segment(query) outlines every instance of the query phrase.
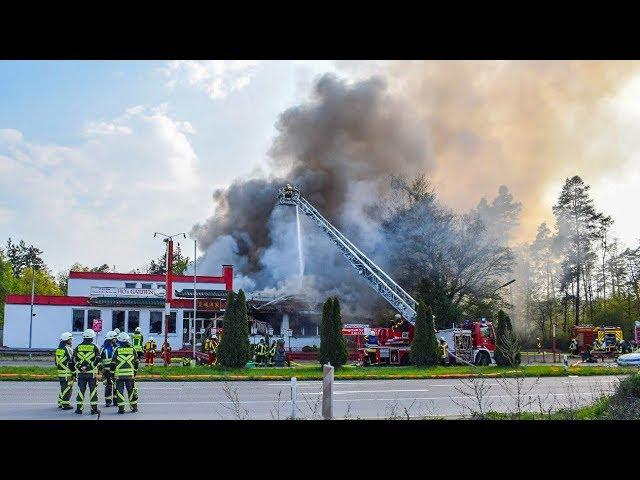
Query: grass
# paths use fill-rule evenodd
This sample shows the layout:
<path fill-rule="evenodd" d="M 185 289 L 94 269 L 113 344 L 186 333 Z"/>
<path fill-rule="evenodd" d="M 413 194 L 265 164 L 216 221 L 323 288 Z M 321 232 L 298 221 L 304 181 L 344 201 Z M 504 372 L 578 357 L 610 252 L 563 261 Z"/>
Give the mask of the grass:
<path fill-rule="evenodd" d="M 592 404 L 570 411 L 562 409 L 550 413 L 528 412 L 522 412 L 517 419 L 520 420 L 593 420 L 604 419 L 610 402 L 610 397 L 603 396 L 598 399 Z M 491 411 L 486 414 L 486 419 L 493 420 L 514 420 L 515 414 Z"/>
<path fill-rule="evenodd" d="M 386 379 L 460 378 L 483 375 L 490 377 L 512 377 L 516 376 L 537 377 L 552 377 L 573 375 L 582 376 L 609 375 L 623 375 L 639 372 L 637 367 L 610 367 L 576 366 L 566 370 L 561 366 L 525 366 L 517 368 L 499 367 L 468 367 L 464 366 L 423 368 L 411 367 L 367 367 L 345 366 L 335 371 L 335 378 L 341 380 Z M 286 368 L 252 368 L 224 370 L 202 366 L 191 367 L 175 366 L 166 367 L 162 366 L 142 367 L 138 373 L 137 379 L 141 381 L 205 381 L 228 380 L 288 380 L 292 377 L 302 380 L 322 380 L 322 367 L 313 364 Z M 0 380 L 57 380 L 57 372 L 54 366 L 49 367 L 31 366 L 0 366 Z"/>

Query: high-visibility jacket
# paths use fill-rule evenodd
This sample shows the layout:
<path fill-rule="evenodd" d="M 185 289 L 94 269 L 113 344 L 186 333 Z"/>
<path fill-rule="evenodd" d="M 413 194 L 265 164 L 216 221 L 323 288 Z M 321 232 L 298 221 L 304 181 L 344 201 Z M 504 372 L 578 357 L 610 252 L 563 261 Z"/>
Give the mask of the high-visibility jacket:
<path fill-rule="evenodd" d="M 442 342 L 441 344 L 440 342 L 441 358 L 446 359 L 448 358 L 448 345 L 446 342 Z"/>
<path fill-rule="evenodd" d="M 61 342 L 55 352 L 55 364 L 57 368 L 58 373 L 58 377 L 63 378 L 68 378 L 74 375 L 74 371 L 73 356 L 73 352 L 69 346 L 65 342 Z"/>
<path fill-rule="evenodd" d="M 128 345 L 117 347 L 114 353 L 112 363 L 112 370 L 114 373 L 116 378 L 133 378 L 135 372 L 138 368 L 139 364 L 138 358 L 133 347 Z"/>
<path fill-rule="evenodd" d="M 275 356 L 276 350 L 276 344 L 274 341 L 269 349 L 269 353 L 268 351 L 270 357 L 271 357 Z"/>
<path fill-rule="evenodd" d="M 100 352 L 98 347 L 93 343 L 91 339 L 85 339 L 82 343 L 77 346 L 74 351 L 73 358 L 76 372 L 86 374 L 90 374 L 97 375 L 97 368 L 100 362 Z"/>
<path fill-rule="evenodd" d="M 217 340 L 211 339 L 210 346 L 211 344 L 211 349 L 213 353 L 217 353 L 218 347 L 219 347 L 219 343 Z"/>
<path fill-rule="evenodd" d="M 204 343 L 203 347 L 205 352 L 208 353 L 211 351 L 211 339 L 207 338 Z"/>
<path fill-rule="evenodd" d="M 256 356 L 264 357 L 267 353 L 267 346 L 263 343 L 259 343 L 256 347 Z"/>
<path fill-rule="evenodd" d="M 157 345 L 155 341 L 149 340 L 144 344 L 144 351 L 147 352 L 153 353 L 155 354 L 157 350 Z"/>
<path fill-rule="evenodd" d="M 132 346 L 136 352 L 142 352 L 143 350 L 143 335 L 139 333 L 135 333 L 131 335 L 132 343 L 131 341 Z"/>
<path fill-rule="evenodd" d="M 103 345 L 100 354 L 100 358 L 103 369 L 110 369 L 113 355 L 114 351 L 114 346 L 111 341 L 107 340 Z"/>

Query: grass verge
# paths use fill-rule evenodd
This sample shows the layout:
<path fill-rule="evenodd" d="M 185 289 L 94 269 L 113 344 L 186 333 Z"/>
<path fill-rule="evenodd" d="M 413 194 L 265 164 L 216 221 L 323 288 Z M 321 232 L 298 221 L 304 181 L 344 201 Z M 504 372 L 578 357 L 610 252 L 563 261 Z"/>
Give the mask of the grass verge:
<path fill-rule="evenodd" d="M 536 377 L 553 377 L 574 375 L 581 376 L 612 375 L 624 375 L 639 372 L 638 367 L 610 367 L 574 366 L 566 370 L 560 366 L 525 366 L 517 368 L 499 367 L 437 367 L 427 368 L 405 367 L 367 367 L 345 366 L 335 371 L 335 378 L 339 380 L 455 378 L 465 378 L 483 375 L 487 377 L 513 377 L 517 376 Z M 320 366 L 305 366 L 285 368 L 250 368 L 226 370 L 201 366 L 193 367 L 171 366 L 141 367 L 137 379 L 141 381 L 185 381 L 288 380 L 293 376 L 300 380 L 322 380 L 322 370 Z M 25 366 L 0 366 L 0 380 L 51 381 L 57 380 L 57 372 L 55 367 Z"/>

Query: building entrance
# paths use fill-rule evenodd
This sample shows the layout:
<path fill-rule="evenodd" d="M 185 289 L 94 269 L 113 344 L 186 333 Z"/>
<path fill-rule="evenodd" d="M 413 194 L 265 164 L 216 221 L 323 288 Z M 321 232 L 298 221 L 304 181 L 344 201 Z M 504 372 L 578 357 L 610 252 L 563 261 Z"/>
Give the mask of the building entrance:
<path fill-rule="evenodd" d="M 197 311 L 197 314 L 195 322 L 195 327 L 196 349 L 201 352 L 203 348 L 203 343 L 207 336 L 211 334 L 212 330 L 217 329 L 222 327 L 222 316 L 220 313 L 216 312 Z M 193 311 L 184 311 L 183 345 L 186 347 L 192 347 L 193 337 Z"/>

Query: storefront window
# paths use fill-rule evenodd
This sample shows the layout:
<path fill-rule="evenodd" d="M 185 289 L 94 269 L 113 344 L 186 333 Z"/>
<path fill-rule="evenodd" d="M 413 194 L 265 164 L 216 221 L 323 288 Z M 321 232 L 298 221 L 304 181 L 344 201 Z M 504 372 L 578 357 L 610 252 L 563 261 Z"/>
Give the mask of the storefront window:
<path fill-rule="evenodd" d="M 163 313 L 158 311 L 151 311 L 150 314 L 150 334 L 160 334 L 162 331 L 162 327 Z"/>
<path fill-rule="evenodd" d="M 125 288 L 130 289 L 135 289 L 137 284 L 135 283 L 129 283 L 125 282 Z"/>
<path fill-rule="evenodd" d="M 88 310 L 88 320 L 87 322 L 88 328 L 92 328 L 94 319 L 100 319 L 101 317 L 101 311 L 99 310 Z"/>
<path fill-rule="evenodd" d="M 112 328 L 114 331 L 117 327 L 121 332 L 125 331 L 125 311 L 118 311 L 116 310 L 112 312 Z"/>
<path fill-rule="evenodd" d="M 135 331 L 135 328 L 139 327 L 139 311 L 128 311 L 128 317 L 127 332 L 131 333 Z"/>
<path fill-rule="evenodd" d="M 170 313 L 169 324 L 169 328 L 168 332 L 171 333 L 176 333 L 176 312 L 172 312 Z"/>
<path fill-rule="evenodd" d="M 142 289 L 150 289 L 152 288 L 152 284 L 150 283 L 142 283 L 141 286 Z"/>
<path fill-rule="evenodd" d="M 73 309 L 72 314 L 72 332 L 81 332 L 85 330 L 85 310 Z"/>

